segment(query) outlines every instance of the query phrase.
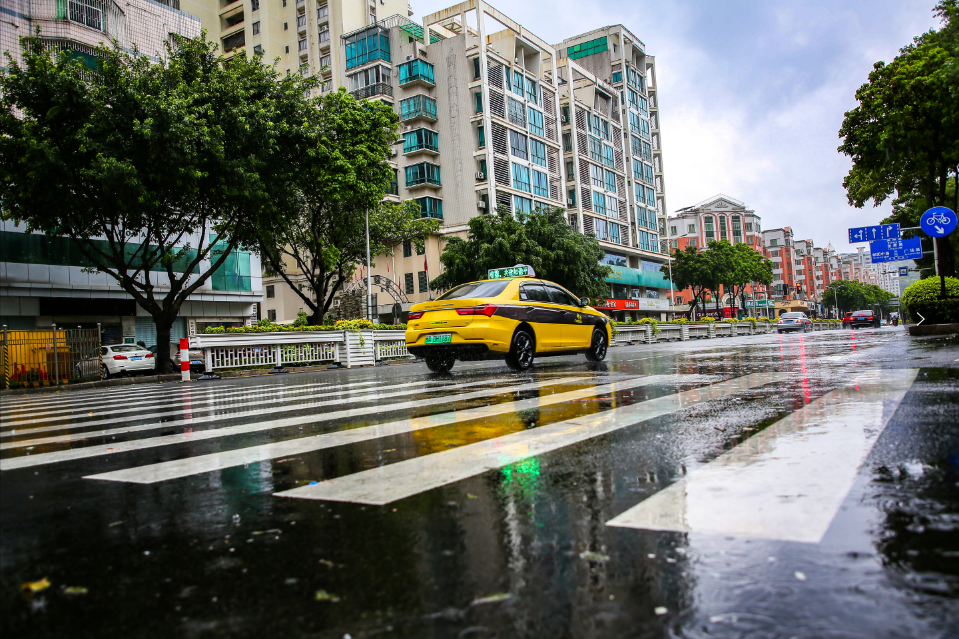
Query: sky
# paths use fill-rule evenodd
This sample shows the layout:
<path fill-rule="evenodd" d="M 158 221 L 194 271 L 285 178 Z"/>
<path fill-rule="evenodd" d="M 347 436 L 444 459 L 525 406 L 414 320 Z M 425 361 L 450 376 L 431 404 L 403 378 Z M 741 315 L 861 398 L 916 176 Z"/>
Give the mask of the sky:
<path fill-rule="evenodd" d="M 551 44 L 605 25 L 622 23 L 645 43 L 647 54 L 656 57 L 667 212 L 671 213 L 721 193 L 740 200 L 761 216 L 763 229 L 791 226 L 797 239 L 812 239 L 818 247 L 831 243 L 840 252 L 852 250 L 847 239 L 847 228 L 876 224 L 892 210 L 888 201 L 880 207 L 851 208 L 841 184 L 851 165 L 849 159 L 838 152 L 838 134 L 845 112 L 856 106 L 855 92 L 878 60 L 889 61 L 915 36 L 940 24 L 931 12 L 936 0 L 712 0 L 554 0 L 539 2 L 501 0 L 490 4 Z M 415 20 L 454 3 L 447 0 L 411 0 Z"/>

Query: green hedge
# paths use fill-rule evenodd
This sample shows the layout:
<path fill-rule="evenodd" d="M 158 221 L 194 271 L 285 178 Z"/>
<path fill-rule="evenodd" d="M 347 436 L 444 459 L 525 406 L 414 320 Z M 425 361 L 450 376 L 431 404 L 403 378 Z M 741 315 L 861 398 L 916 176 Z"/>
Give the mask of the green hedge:
<path fill-rule="evenodd" d="M 949 299 L 945 300 L 935 300 L 918 302 L 914 302 L 909 308 L 910 317 L 917 322 L 924 318 L 924 324 L 940 324 L 959 323 L 959 299 Z"/>
<path fill-rule="evenodd" d="M 950 323 L 944 320 L 932 320 L 922 309 L 924 305 L 939 301 L 941 286 L 939 277 L 930 277 L 914 283 L 905 289 L 902 294 L 900 300 L 901 305 L 912 319 L 920 321 L 916 311 L 932 323 Z M 946 298 L 959 298 L 959 279 L 951 277 L 945 277 Z M 947 304 L 941 309 L 934 304 L 928 309 L 938 317 L 949 313 Z"/>

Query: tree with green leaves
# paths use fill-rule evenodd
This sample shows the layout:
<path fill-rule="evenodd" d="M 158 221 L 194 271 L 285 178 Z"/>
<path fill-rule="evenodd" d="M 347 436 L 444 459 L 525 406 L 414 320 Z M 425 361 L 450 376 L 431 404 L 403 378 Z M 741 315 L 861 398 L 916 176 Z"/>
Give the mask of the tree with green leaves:
<path fill-rule="evenodd" d="M 25 224 L 27 231 L 68 238 L 90 268 L 106 274 L 152 316 L 157 328 L 157 367 L 168 372 L 171 328 L 184 301 L 203 286 L 239 247 L 255 248 L 259 229 L 271 223 L 296 204 L 298 168 L 308 144 L 299 125 L 311 108 L 302 96 L 313 80 L 282 76 L 258 60 L 237 56 L 226 66 L 213 43 L 204 38 L 193 40 L 176 37 L 163 58 L 153 63 L 141 54 L 101 46 L 93 71 L 64 52 L 52 53 L 38 37 L 23 38 L 23 66 L 11 60 L 0 80 L 0 213 L 3 219 Z"/>
<path fill-rule="evenodd" d="M 747 287 L 762 284 L 768 286 L 773 282 L 773 263 L 768 259 L 748 245 L 741 243 L 731 247 L 733 260 L 731 270 L 726 274 L 724 286 L 730 294 L 730 305 L 731 317 L 736 317 L 732 312 L 734 299 L 738 298 L 742 308 L 745 304 Z"/>
<path fill-rule="evenodd" d="M 958 205 L 959 190 L 954 190 L 951 203 L 947 195 L 947 184 L 951 176 L 954 184 L 959 183 L 959 0 L 939 0 L 934 11 L 943 21 L 943 27 L 923 34 L 902 49 L 891 63 L 876 62 L 867 82 L 856 91 L 857 107 L 846 113 L 839 134 L 842 139 L 839 151 L 852 158 L 853 166 L 843 182 L 850 205 L 861 208 L 870 200 L 877 206 L 891 197 L 920 196 L 924 207 Z M 938 240 L 940 274 L 953 276 L 956 271 L 955 240 L 948 237 Z"/>
<path fill-rule="evenodd" d="M 419 207 L 412 201 L 400 204 L 383 201 L 384 195 L 395 174 L 388 161 L 391 145 L 396 138 L 397 117 L 393 109 L 377 101 L 357 101 L 342 88 L 315 100 L 302 126 L 310 141 L 297 172 L 297 186 L 300 204 L 289 216 L 262 230 L 259 240 L 260 253 L 269 270 L 282 277 L 310 311 L 309 322 L 321 324 L 340 288 L 366 260 L 366 216 L 369 215 L 369 243 L 371 255 L 389 254 L 393 246 L 409 240 L 422 250 L 426 237 L 440 228 L 437 220 L 419 217 Z M 306 280 L 306 291 L 292 282 Z"/>
<path fill-rule="evenodd" d="M 863 284 L 857 281 L 843 280 L 836 280 L 829 283 L 823 294 L 823 304 L 828 307 L 838 307 L 841 318 L 843 313 L 847 312 L 872 308 L 877 308 L 892 299 L 892 294 L 873 284 Z"/>
<path fill-rule="evenodd" d="M 691 311 L 694 315 L 696 307 L 702 307 L 705 311 L 705 296 L 707 291 L 715 291 L 711 286 L 716 286 L 711 264 L 705 252 L 699 251 L 697 247 L 688 246 L 682 251 L 677 249 L 672 255 L 672 280 L 674 285 L 681 290 L 688 288 L 692 291 Z M 669 277 L 669 265 L 662 265 L 661 270 L 664 276 Z"/>
<path fill-rule="evenodd" d="M 531 265 L 538 276 L 561 285 L 576 295 L 594 300 L 607 297 L 609 293 L 609 285 L 605 280 L 612 270 L 600 262 L 606 254 L 594 236 L 576 233 L 566 221 L 564 211 L 559 208 L 541 208 L 529 214 L 519 213 L 514 217 L 505 207 L 499 207 L 495 215 L 479 216 L 470 219 L 468 238 L 449 237 L 440 259 L 444 269 L 443 273 L 429 283 L 432 290 L 444 290 L 466 282 L 485 279 L 489 269 L 520 264 Z"/>

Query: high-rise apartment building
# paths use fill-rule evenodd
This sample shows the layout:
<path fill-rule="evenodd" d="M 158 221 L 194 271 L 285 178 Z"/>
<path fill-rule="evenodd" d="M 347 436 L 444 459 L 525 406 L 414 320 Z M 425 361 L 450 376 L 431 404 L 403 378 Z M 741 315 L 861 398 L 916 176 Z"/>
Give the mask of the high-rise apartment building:
<path fill-rule="evenodd" d="M 26 226 L 7 221 L 0 223 L 0 322 L 12 329 L 26 330 L 49 325 L 93 327 L 100 323 L 104 342 L 141 341 L 154 345 L 157 331 L 151 317 L 105 273 L 91 272 L 91 265 L 67 239 L 26 232 Z M 116 40 L 125 51 L 136 49 L 154 60 L 162 57 L 173 33 L 188 37 L 200 36 L 200 19 L 181 10 L 177 0 L 43 0 L 12 0 L 3 4 L 5 12 L 0 27 L 0 49 L 20 60 L 19 38 L 40 30 L 40 37 L 51 50 L 66 51 L 93 68 L 96 46 Z M 260 264 L 256 255 L 241 251 L 229 257 L 226 264 L 185 302 L 172 330 L 174 339 L 202 330 L 206 325 L 241 324 L 252 322 L 260 295 Z M 164 273 L 155 273 L 157 288 L 163 290 Z M 198 242 L 198 238 L 187 238 L 183 243 Z"/>
<path fill-rule="evenodd" d="M 377 256 L 371 273 L 378 282 L 375 314 L 431 298 L 428 282 L 439 274 L 443 237 L 465 234 L 470 219 L 505 207 L 514 213 L 544 206 L 564 208 L 577 231 L 596 233 L 614 269 L 608 306 L 613 315 L 634 317 L 667 312 L 669 283 L 658 270 L 667 261 L 664 230 L 665 197 L 654 58 L 646 55 L 643 43 L 621 25 L 607 27 L 552 45 L 480 0 L 470 0 L 412 22 L 410 5 L 394 0 L 182 0 L 184 9 L 197 15 L 227 56 L 260 53 L 285 73 L 320 74 L 320 93 L 344 87 L 357 99 L 376 99 L 392 106 L 399 115 L 402 140 L 392 161 L 398 175 L 388 199 L 416 199 L 424 215 L 442 220 L 442 230 L 428 241 L 425 253 L 417 256 L 411 247 L 396 246 L 392 256 Z M 263 316 L 283 315 L 298 307 L 297 297 L 280 278 L 267 278 L 266 285 L 274 285 L 274 297 L 266 299 Z"/>

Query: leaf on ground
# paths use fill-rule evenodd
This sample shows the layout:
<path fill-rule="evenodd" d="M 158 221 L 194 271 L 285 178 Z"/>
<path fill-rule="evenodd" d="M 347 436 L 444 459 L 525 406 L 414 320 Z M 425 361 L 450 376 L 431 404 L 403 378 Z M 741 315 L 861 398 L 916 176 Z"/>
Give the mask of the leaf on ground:
<path fill-rule="evenodd" d="M 579 557 L 584 560 L 589 561 L 605 562 L 609 560 L 609 556 L 601 553 L 589 551 L 586 551 L 579 554 Z"/>
<path fill-rule="evenodd" d="M 316 591 L 315 596 L 315 601 L 322 601 L 339 602 L 340 598 L 336 595 L 329 593 L 323 589 Z"/>
<path fill-rule="evenodd" d="M 34 582 L 26 582 L 21 585 L 21 591 L 28 596 L 50 587 L 50 583 L 46 577 Z"/>
<path fill-rule="evenodd" d="M 268 534 L 280 534 L 282 531 L 279 529 L 270 529 L 268 530 L 258 531 L 254 531 L 250 534 L 256 536 Z"/>
<path fill-rule="evenodd" d="M 470 493 L 467 493 L 467 498 L 470 499 L 478 499 L 479 497 Z"/>
<path fill-rule="evenodd" d="M 470 605 L 473 606 L 500 602 L 512 599 L 513 597 L 511 593 L 505 592 L 507 593 L 498 593 L 484 597 L 478 598 L 472 601 Z"/>
<path fill-rule="evenodd" d="M 86 587 L 76 586 L 69 586 L 64 589 L 64 593 L 68 595 L 83 595 L 88 594 L 88 590 Z"/>
<path fill-rule="evenodd" d="M 332 561 L 324 559 L 319 559 L 319 563 L 330 568 L 342 568 L 344 565 L 337 564 Z"/>

